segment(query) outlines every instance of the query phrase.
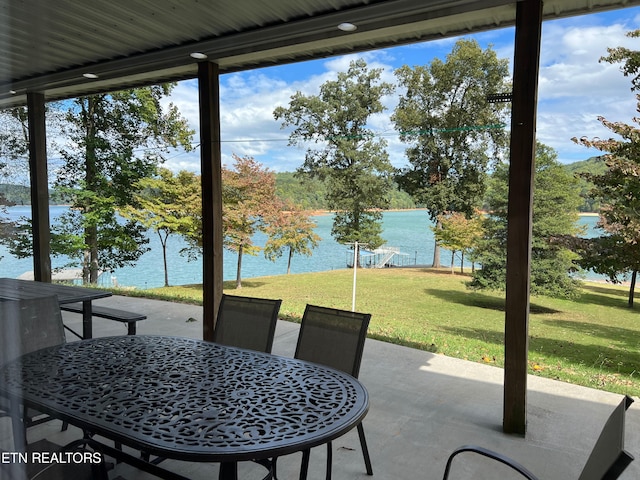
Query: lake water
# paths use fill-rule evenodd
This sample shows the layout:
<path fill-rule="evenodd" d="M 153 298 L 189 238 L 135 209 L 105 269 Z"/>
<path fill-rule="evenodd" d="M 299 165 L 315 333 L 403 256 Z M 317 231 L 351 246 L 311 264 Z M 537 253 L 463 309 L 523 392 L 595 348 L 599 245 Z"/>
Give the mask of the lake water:
<path fill-rule="evenodd" d="M 396 265 L 431 265 L 433 258 L 434 239 L 428 214 L 423 210 L 383 212 L 383 236 L 388 246 L 397 248 L 402 254 L 396 257 Z M 351 260 L 348 248 L 335 242 L 331 236 L 332 215 L 321 215 L 312 217 L 317 224 L 316 233 L 323 239 L 310 257 L 295 255 L 292 261 L 291 273 L 300 273 L 344 269 Z M 147 288 L 164 286 L 164 275 L 161 246 L 157 235 L 150 231 L 150 251 L 142 255 L 135 266 L 119 269 L 111 274 L 107 273 L 101 276 L 100 283 L 106 286 L 114 285 Z M 189 262 L 177 252 L 186 245 L 177 235 L 168 238 L 168 272 L 170 285 L 202 283 L 202 267 L 199 261 Z M 286 254 L 275 262 L 268 261 L 261 253 L 257 256 L 244 255 L 242 263 L 242 279 L 256 277 L 286 274 L 287 261 Z M 17 259 L 0 245 L 0 277 L 17 277 L 25 272 L 34 270 L 31 258 Z M 232 280 L 236 278 L 237 254 L 224 250 L 224 280 Z M 30 206 L 15 206 L 7 209 L 10 219 L 16 219 L 22 216 L 30 217 Z M 581 217 L 580 223 L 586 225 L 590 233 L 593 229 L 598 217 Z M 66 207 L 52 206 L 50 210 L 51 221 L 53 224 Z M 266 240 L 264 234 L 257 234 L 253 240 L 256 245 L 263 246 Z M 451 254 L 444 250 L 441 255 L 442 265 L 450 264 Z M 64 266 L 64 260 L 52 257 L 52 268 Z M 459 258 L 454 262 L 459 265 Z"/>

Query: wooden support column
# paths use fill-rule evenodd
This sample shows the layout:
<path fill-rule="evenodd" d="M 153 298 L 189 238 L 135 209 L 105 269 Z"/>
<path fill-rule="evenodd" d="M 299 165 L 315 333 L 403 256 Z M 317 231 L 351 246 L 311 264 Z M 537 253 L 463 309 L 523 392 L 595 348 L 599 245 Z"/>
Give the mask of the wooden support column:
<path fill-rule="evenodd" d="M 218 307 L 222 296 L 223 286 L 223 240 L 222 217 L 222 193 L 220 133 L 219 72 L 217 65 L 210 62 L 200 62 L 198 67 L 200 122 L 201 173 L 202 191 L 203 290 L 203 340 L 212 341 Z"/>
<path fill-rule="evenodd" d="M 29 144 L 29 159 L 31 195 L 34 277 L 35 281 L 51 282 L 50 235 L 49 202 L 48 177 L 46 143 L 45 108 L 44 95 L 40 93 L 27 93 Z"/>
<path fill-rule="evenodd" d="M 535 148 L 537 92 L 541 38 L 542 0 L 525 0 L 517 3 L 514 65 L 508 206 L 507 264 L 506 275 L 505 356 L 504 383 L 504 406 L 503 429 L 506 433 L 525 435 L 527 397 L 529 304 L 533 192 L 535 165 Z"/>

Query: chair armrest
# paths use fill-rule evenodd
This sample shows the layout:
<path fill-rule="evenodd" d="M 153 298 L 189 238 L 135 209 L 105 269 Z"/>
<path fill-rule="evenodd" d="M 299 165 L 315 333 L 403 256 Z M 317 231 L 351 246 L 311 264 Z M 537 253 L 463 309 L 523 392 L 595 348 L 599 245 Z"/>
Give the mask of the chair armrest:
<path fill-rule="evenodd" d="M 447 480 L 449 475 L 450 470 L 453 459 L 459 454 L 467 452 L 475 453 L 497 461 L 511 468 L 529 480 L 539 480 L 536 476 L 523 466 L 507 457 L 498 453 L 479 446 L 470 445 L 466 445 L 458 448 L 449 456 L 444 473 L 443 480 Z"/>

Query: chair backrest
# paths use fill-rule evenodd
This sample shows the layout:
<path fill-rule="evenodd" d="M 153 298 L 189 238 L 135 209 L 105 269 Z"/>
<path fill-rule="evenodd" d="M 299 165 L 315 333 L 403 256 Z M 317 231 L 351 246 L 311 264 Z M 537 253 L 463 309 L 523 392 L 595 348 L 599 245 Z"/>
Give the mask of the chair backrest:
<path fill-rule="evenodd" d="M 2 334 L 0 341 L 0 364 L 10 361 L 24 354 L 47 347 L 61 344 L 65 342 L 64 326 L 58 300 L 56 295 L 15 301 L 0 301 L 0 330 Z"/>
<path fill-rule="evenodd" d="M 634 400 L 626 396 L 615 409 L 610 416 L 603 429 L 587 461 L 578 480 L 614 480 L 618 478 L 626 468 L 635 458 L 624 450 L 625 424 L 625 412 Z"/>
<path fill-rule="evenodd" d="M 303 317 L 295 353 L 296 358 L 322 364 L 346 372 L 357 378 L 358 377 L 366 336 L 371 314 L 367 314 L 311 305 L 307 305 Z"/>
<path fill-rule="evenodd" d="M 273 343 L 278 314 L 282 300 L 277 300 L 227 295 L 223 294 L 220 305 L 213 337 L 213 341 L 221 344 L 270 353 Z"/>

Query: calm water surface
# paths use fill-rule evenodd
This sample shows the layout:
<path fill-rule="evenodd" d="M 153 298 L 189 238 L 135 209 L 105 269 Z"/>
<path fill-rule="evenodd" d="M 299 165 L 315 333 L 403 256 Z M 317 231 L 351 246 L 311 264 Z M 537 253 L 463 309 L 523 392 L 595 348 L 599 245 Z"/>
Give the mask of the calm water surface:
<path fill-rule="evenodd" d="M 402 254 L 398 259 L 398 264 L 413 265 L 431 265 L 433 258 L 434 241 L 427 212 L 423 210 L 385 212 L 383 216 L 383 236 L 388 246 L 398 248 Z M 331 236 L 332 215 L 313 216 L 317 225 L 316 232 L 322 239 L 311 257 L 295 255 L 292 261 L 291 273 L 315 272 L 346 268 L 349 257 L 348 248 L 335 242 Z M 144 288 L 164 286 L 164 276 L 161 245 L 156 234 L 149 232 L 151 250 L 142 255 L 135 266 L 123 268 L 101 276 L 100 283 L 109 286 L 114 284 Z M 182 285 L 202 282 L 202 267 L 199 261 L 189 262 L 178 253 L 185 245 L 179 236 L 171 236 L 168 240 L 168 261 L 169 281 L 170 285 Z M 286 274 L 286 254 L 275 262 L 268 261 L 261 253 L 257 256 L 243 255 L 242 278 Z M 33 269 L 32 259 L 16 259 L 4 247 L 0 246 L 0 277 L 15 277 Z M 224 250 L 224 280 L 236 279 L 237 254 Z M 14 219 L 31 214 L 29 205 L 8 208 L 9 217 Z M 580 223 L 586 225 L 591 233 L 598 217 L 581 217 Z M 53 206 L 50 211 L 52 224 L 67 207 Z M 267 237 L 258 233 L 254 238 L 254 244 L 263 247 Z M 450 264 L 452 254 L 443 250 L 441 258 L 444 265 Z M 52 257 L 52 268 L 64 266 L 64 259 Z M 454 262 L 459 265 L 459 258 Z"/>

